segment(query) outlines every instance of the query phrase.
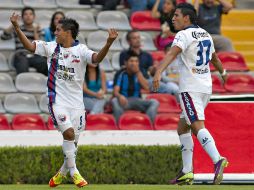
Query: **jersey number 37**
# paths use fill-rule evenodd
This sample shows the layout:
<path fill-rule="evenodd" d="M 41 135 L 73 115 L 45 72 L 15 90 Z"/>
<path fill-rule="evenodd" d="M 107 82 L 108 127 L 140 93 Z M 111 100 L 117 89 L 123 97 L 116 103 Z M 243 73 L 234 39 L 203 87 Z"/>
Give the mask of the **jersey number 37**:
<path fill-rule="evenodd" d="M 209 63 L 210 59 L 209 60 L 210 55 L 211 41 L 209 40 L 204 40 L 200 42 L 199 43 L 197 47 L 199 48 L 197 52 L 197 55 L 199 59 L 197 60 L 196 65 L 196 66 L 200 66 L 204 64 L 207 65 Z"/>

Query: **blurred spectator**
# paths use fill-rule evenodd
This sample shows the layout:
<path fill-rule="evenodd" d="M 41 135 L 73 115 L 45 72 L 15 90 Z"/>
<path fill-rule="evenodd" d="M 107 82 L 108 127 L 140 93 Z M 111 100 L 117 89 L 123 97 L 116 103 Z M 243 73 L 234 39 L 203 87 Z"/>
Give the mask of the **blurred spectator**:
<path fill-rule="evenodd" d="M 153 80 L 152 76 L 149 74 L 154 72 L 156 68 L 153 64 L 153 59 L 151 55 L 141 49 L 141 38 L 139 32 L 136 30 L 132 30 L 127 33 L 126 38 L 130 46 L 129 50 L 125 50 L 120 53 L 120 67 L 124 67 L 124 60 L 125 60 L 127 56 L 129 51 L 133 51 L 134 52 L 138 55 L 139 61 L 139 68 L 145 78 L 148 80 L 149 84 L 149 89 L 152 93 L 153 91 L 153 83 L 152 85 Z M 177 94 L 178 88 L 175 83 L 169 83 L 167 84 L 163 82 L 161 82 L 158 92 L 159 93 Z"/>
<path fill-rule="evenodd" d="M 11 39 L 14 35 L 16 46 L 16 51 L 14 59 L 14 66 L 16 69 L 17 74 L 29 71 L 29 67 L 33 67 L 36 68 L 37 72 L 39 72 L 47 76 L 48 72 L 46 58 L 38 55 L 35 55 L 31 53 L 26 50 L 25 49 L 11 26 L 4 30 L 2 35 L 1 36 L 1 40 L 6 40 Z M 26 7 L 22 9 L 21 17 L 22 15 L 23 25 L 20 26 L 20 28 L 25 34 L 30 41 L 37 40 L 39 40 L 41 36 L 41 32 L 40 27 L 38 24 L 34 23 L 35 16 L 35 12 L 33 8 L 29 7 Z"/>
<path fill-rule="evenodd" d="M 80 5 L 81 4 L 92 5 L 94 2 L 94 4 L 98 4 L 103 6 L 103 9 L 101 10 L 116 10 L 117 5 L 122 1 L 120 0 L 97 0 L 93 1 L 89 0 L 79 0 Z"/>
<path fill-rule="evenodd" d="M 86 69 L 85 80 L 83 88 L 84 96 L 84 101 L 85 109 L 91 114 L 103 113 L 104 111 L 104 107 L 106 103 L 106 101 L 104 97 L 106 93 L 106 76 L 103 70 L 100 70 L 99 66 L 95 66 L 90 64 L 88 64 Z"/>
<path fill-rule="evenodd" d="M 160 1 L 161 0 L 156 0 L 156 2 L 153 7 L 152 12 L 152 17 L 161 19 L 160 20 L 161 26 L 161 33 L 158 35 L 157 36 L 155 40 L 157 48 L 160 50 L 164 50 L 165 47 L 168 43 L 173 42 L 175 33 L 176 32 L 174 29 L 172 22 L 172 20 L 174 13 L 176 5 L 176 1 L 174 0 L 164 0 L 162 11 L 159 11 L 158 8 Z"/>
<path fill-rule="evenodd" d="M 148 9 L 151 10 L 154 5 L 156 1 L 157 0 L 127 0 L 127 2 L 128 4 L 131 9 L 131 15 L 134 12 L 139 11 L 143 11 Z M 159 10 L 163 9 L 162 8 L 163 0 L 160 0 L 159 5 Z"/>
<path fill-rule="evenodd" d="M 199 3 L 199 0 L 195 0 L 194 3 L 195 9 L 197 10 L 198 14 L 198 25 L 202 28 L 204 29 L 211 34 L 211 36 L 213 39 L 216 52 L 225 51 L 234 51 L 233 45 L 229 39 L 221 35 L 221 18 L 222 14 L 226 14 L 234 7 L 231 3 L 226 0 L 218 0 L 219 4 L 216 4 L 215 0 L 203 0 L 202 4 Z"/>
<path fill-rule="evenodd" d="M 60 11 L 56 11 L 58 12 L 55 12 L 52 16 L 51 20 L 50 25 L 49 27 L 44 29 L 44 39 L 46 42 L 55 41 L 55 35 L 54 33 L 56 29 L 56 25 L 58 24 L 59 20 L 63 19 L 65 16 L 63 12 Z"/>
<path fill-rule="evenodd" d="M 130 51 L 125 58 L 126 67 L 116 73 L 114 80 L 114 96 L 116 96 L 112 99 L 113 113 L 118 123 L 120 117 L 124 111 L 129 110 L 135 110 L 139 111 L 144 112 L 149 116 L 152 122 L 154 121 L 157 111 L 159 104 L 157 100 L 145 100 L 141 99 L 141 88 L 148 90 L 148 82 L 139 69 L 139 58 L 135 53 Z"/>

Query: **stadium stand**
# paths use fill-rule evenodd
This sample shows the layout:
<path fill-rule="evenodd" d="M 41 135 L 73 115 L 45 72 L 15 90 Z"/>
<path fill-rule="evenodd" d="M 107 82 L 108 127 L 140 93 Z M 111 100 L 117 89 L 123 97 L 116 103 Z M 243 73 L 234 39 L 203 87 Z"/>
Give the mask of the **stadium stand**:
<path fill-rule="evenodd" d="M 1 8 L 10 9 L 17 9 L 22 8 L 24 7 L 23 2 L 22 0 L 1 0 L 0 2 L 0 6 Z"/>
<path fill-rule="evenodd" d="M 145 114 L 137 112 L 126 112 L 121 115 L 119 121 L 119 126 L 120 130 L 153 130 L 153 127 L 151 122 L 148 116 Z"/>
<path fill-rule="evenodd" d="M 30 6 L 37 9 L 53 9 L 57 8 L 57 6 L 55 0 L 35 0 L 37 1 L 31 0 L 23 0 L 23 4 L 26 6 Z"/>
<path fill-rule="evenodd" d="M 46 28 L 50 26 L 50 22 L 51 18 L 54 13 L 54 11 L 52 10 L 36 10 L 35 24 L 36 23 L 38 23 L 39 24 L 41 29 L 42 29 Z"/>
<path fill-rule="evenodd" d="M 56 128 L 55 128 L 51 117 L 49 115 L 47 123 L 47 129 L 50 130 L 56 130 Z"/>
<path fill-rule="evenodd" d="M 40 113 L 40 110 L 37 104 L 37 102 L 35 96 L 31 94 L 23 93 L 17 93 L 13 94 L 7 94 L 5 97 L 4 102 L 4 106 L 7 112 L 12 113 Z"/>
<path fill-rule="evenodd" d="M 102 61 L 100 65 L 100 68 L 106 72 L 110 72 L 114 71 L 114 68 L 113 68 L 109 59 L 107 55 Z"/>
<path fill-rule="evenodd" d="M 3 106 L 2 101 L 0 98 L 0 114 L 3 113 L 7 112 L 6 111 Z"/>
<path fill-rule="evenodd" d="M 165 56 L 165 52 L 163 51 L 154 51 L 150 52 L 150 53 L 152 57 L 154 62 L 158 62 L 159 63 L 163 60 Z"/>
<path fill-rule="evenodd" d="M 225 93 L 226 91 L 226 90 L 223 85 L 221 79 L 215 74 L 213 74 L 211 75 L 212 79 L 212 86 L 213 84 L 212 89 L 213 93 Z"/>
<path fill-rule="evenodd" d="M 68 9 L 87 9 L 91 8 L 91 5 L 87 5 L 79 4 L 79 0 L 70 0 L 66 1 L 60 0 L 56 0 L 56 5 L 57 3 L 58 7 Z"/>
<path fill-rule="evenodd" d="M 158 114 L 155 119 L 154 128 L 156 130 L 176 130 L 178 125 L 179 118 L 179 114 L 165 113 L 161 113 L 163 114 Z"/>
<path fill-rule="evenodd" d="M 178 104 L 175 96 L 168 94 L 162 94 L 156 93 L 154 94 L 150 94 L 146 96 L 146 99 L 156 99 L 160 104 L 159 108 L 158 109 L 158 113 L 167 113 L 171 112 L 176 113 L 180 113 L 181 110 L 180 109 L 179 104 Z"/>
<path fill-rule="evenodd" d="M 0 52 L 0 72 L 10 71 L 8 70 L 10 70 L 8 64 L 6 57 Z"/>
<path fill-rule="evenodd" d="M 9 74 L 5 73 L 0 73 L 0 93 L 10 93 L 17 92 L 17 89 L 16 89 L 14 84 L 13 81 L 12 77 Z"/>
<path fill-rule="evenodd" d="M 254 93 L 254 77 L 250 75 L 246 74 L 229 74 L 227 80 L 225 84 L 225 88 L 227 91 L 240 94 L 241 93 Z"/>
<path fill-rule="evenodd" d="M 120 52 L 117 52 L 113 54 L 112 57 L 112 67 L 115 69 L 113 70 L 117 70 L 116 71 L 120 69 L 120 60 L 119 62 L 120 56 Z"/>
<path fill-rule="evenodd" d="M 116 124 L 115 120 L 113 116 L 109 114 L 88 114 L 87 117 L 86 130 L 118 130 L 118 128 Z"/>
<path fill-rule="evenodd" d="M 21 73 L 16 76 L 15 84 L 17 89 L 19 92 L 36 93 L 45 93 L 47 89 L 47 77 L 40 73 L 36 73 L 31 72 L 27 73 Z"/>
<path fill-rule="evenodd" d="M 122 30 L 126 31 L 127 30 L 131 30 L 131 25 L 130 27 L 129 21 L 127 16 L 124 12 L 120 11 L 102 11 L 98 13 L 97 18 L 97 24 L 100 29 L 106 30 L 109 28 L 114 28 L 118 30 Z"/>
<path fill-rule="evenodd" d="M 15 130 L 46 130 L 47 128 L 41 116 L 37 114 L 17 114 L 16 116 L 15 114 L 12 120 L 12 128 Z"/>
<path fill-rule="evenodd" d="M 1 22 L 0 23 L 0 29 L 4 29 L 9 27 L 10 25 L 9 18 L 12 12 L 13 14 L 14 10 L 1 10 L 0 13 Z"/>
<path fill-rule="evenodd" d="M 1 115 L 0 113 L 0 130 L 11 130 L 11 126 L 9 124 L 7 117 L 5 115 Z"/>
<path fill-rule="evenodd" d="M 45 113 L 49 113 L 48 108 L 48 98 L 46 94 L 43 94 L 40 98 L 39 103 L 39 107 L 41 111 Z"/>

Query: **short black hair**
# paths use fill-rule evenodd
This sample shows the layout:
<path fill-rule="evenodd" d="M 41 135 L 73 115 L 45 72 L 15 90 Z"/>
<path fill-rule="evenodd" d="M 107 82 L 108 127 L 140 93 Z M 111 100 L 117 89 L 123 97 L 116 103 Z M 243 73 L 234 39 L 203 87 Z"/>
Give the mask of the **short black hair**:
<path fill-rule="evenodd" d="M 79 29 L 79 25 L 77 21 L 73 19 L 69 18 L 64 18 L 65 19 L 61 19 L 59 22 L 59 24 L 62 24 L 62 27 L 64 31 L 70 30 L 72 35 L 72 38 L 75 39 L 76 39 L 77 35 L 78 37 Z"/>
<path fill-rule="evenodd" d="M 181 3 L 177 5 L 176 9 L 180 9 L 182 14 L 184 15 L 182 16 L 184 16 L 188 15 L 190 19 L 190 22 L 193 24 L 197 24 L 197 13 L 193 5 L 192 5 L 188 3 Z"/>
<path fill-rule="evenodd" d="M 139 32 L 138 30 L 134 29 L 135 30 L 128 31 L 126 36 L 126 40 L 129 41 L 130 41 L 131 35 L 132 33 Z"/>
<path fill-rule="evenodd" d="M 138 59 L 138 53 L 137 55 L 134 51 L 130 50 L 127 52 L 127 54 L 125 58 L 126 63 L 131 57 L 137 57 Z"/>
<path fill-rule="evenodd" d="M 24 7 L 21 12 L 22 17 L 23 19 L 24 14 L 27 10 L 31 10 L 33 13 L 34 16 L 35 14 L 35 10 L 31 7 Z"/>

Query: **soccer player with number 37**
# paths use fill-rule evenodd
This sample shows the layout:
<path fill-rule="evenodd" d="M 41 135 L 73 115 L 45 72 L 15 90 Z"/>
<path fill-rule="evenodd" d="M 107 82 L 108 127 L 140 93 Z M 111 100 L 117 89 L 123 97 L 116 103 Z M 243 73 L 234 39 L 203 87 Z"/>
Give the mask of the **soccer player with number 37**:
<path fill-rule="evenodd" d="M 110 47 L 118 35 L 117 31 L 114 29 L 109 29 L 107 41 L 103 48 L 97 53 L 87 48 L 87 46 L 79 43 L 76 39 L 79 31 L 79 25 L 75 20 L 67 18 L 59 21 L 55 31 L 56 41 L 50 42 L 38 41 L 30 42 L 20 28 L 18 22 L 19 15 L 13 13 L 10 20 L 20 40 L 26 49 L 36 54 L 47 57 L 48 71 L 48 80 L 47 84 L 48 88 L 49 108 L 50 113 L 55 126 L 62 133 L 63 139 L 62 147 L 64 156 L 64 162 L 61 168 L 56 175 L 51 178 L 49 182 L 49 187 L 55 187 L 61 184 L 67 173 L 68 173 L 69 171 L 74 183 L 78 187 L 82 187 L 88 184 L 79 172 L 76 166 L 77 145 L 80 132 L 85 128 L 85 110 L 83 100 L 83 83 L 87 64 L 97 64 L 101 62 L 106 55 Z"/>
<path fill-rule="evenodd" d="M 192 184 L 193 180 L 193 143 L 191 132 L 195 135 L 213 162 L 215 167 L 213 184 L 220 184 L 223 178 L 223 172 L 228 163 L 227 159 L 221 156 L 216 147 L 214 139 L 205 127 L 204 122 L 205 118 L 204 111 L 209 101 L 212 90 L 212 83 L 209 65 L 210 61 L 220 73 L 223 80 L 225 82 L 227 74 L 216 54 L 211 36 L 203 29 L 197 26 L 197 18 L 196 11 L 192 5 L 187 3 L 182 3 L 177 6 L 172 20 L 175 28 L 178 32 L 176 35 L 170 50 L 155 74 L 153 83 L 154 91 L 158 90 L 161 74 L 174 59 L 178 58 L 180 76 L 179 83 L 180 90 L 179 97 L 182 110 L 177 130 L 181 145 L 183 168 L 176 177 L 176 178 L 170 181 L 171 184 Z"/>

